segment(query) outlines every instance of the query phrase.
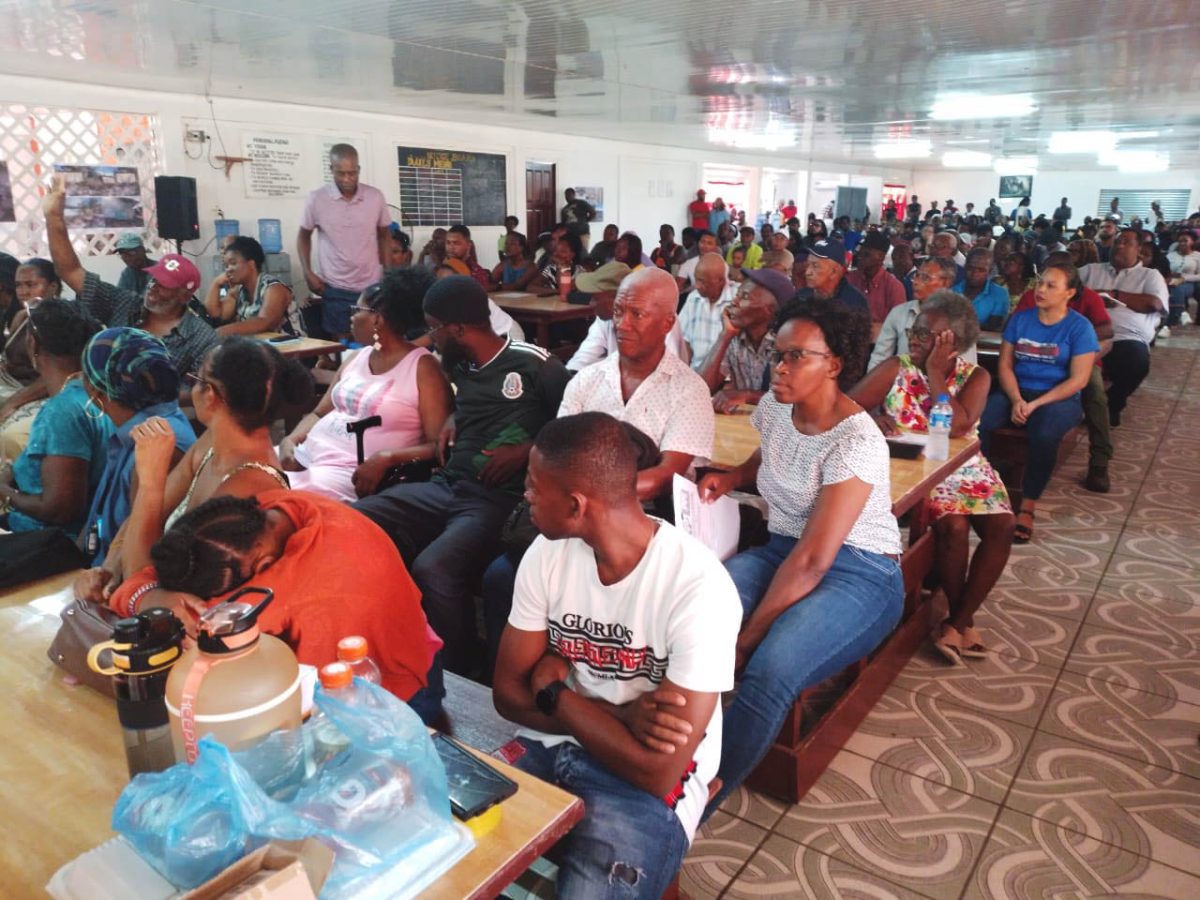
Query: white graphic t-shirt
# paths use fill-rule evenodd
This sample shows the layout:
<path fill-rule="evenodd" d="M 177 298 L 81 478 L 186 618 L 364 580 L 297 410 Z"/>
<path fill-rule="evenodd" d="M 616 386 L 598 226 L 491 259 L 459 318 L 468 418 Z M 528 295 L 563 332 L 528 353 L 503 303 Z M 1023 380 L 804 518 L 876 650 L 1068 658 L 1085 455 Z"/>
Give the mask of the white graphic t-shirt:
<path fill-rule="evenodd" d="M 550 541 L 540 535 L 525 554 L 517 574 L 509 625 L 525 631 L 548 630 L 550 646 L 572 664 L 569 687 L 581 695 L 622 705 L 655 688 L 668 678 L 683 689 L 716 694 L 734 687 L 735 644 L 743 612 L 733 581 L 710 549 L 668 523 L 661 522 L 638 566 L 618 583 L 609 586 L 600 583 L 593 550 L 581 539 Z M 707 801 L 709 784 L 716 775 L 720 761 L 722 715 L 719 701 L 689 768 L 664 802 L 672 803 L 690 842 Z M 574 738 L 520 729 L 518 734 L 552 746 Z"/>

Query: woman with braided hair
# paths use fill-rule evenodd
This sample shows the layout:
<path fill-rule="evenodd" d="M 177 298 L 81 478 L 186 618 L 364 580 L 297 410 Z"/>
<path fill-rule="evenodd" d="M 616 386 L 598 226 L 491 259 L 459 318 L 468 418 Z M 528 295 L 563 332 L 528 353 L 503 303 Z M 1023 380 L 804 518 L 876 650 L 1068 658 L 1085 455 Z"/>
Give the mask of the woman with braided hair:
<path fill-rule="evenodd" d="M 381 671 L 383 687 L 409 703 L 425 722 L 437 717 L 444 692 L 435 655 L 442 643 L 429 627 L 421 607 L 421 597 L 390 537 L 369 519 L 342 503 L 302 491 L 273 490 L 254 497 L 217 496 L 182 515 L 143 558 L 126 558 L 140 569 L 114 593 L 109 605 L 123 616 L 154 606 L 170 607 L 192 630 L 199 614 L 245 584 L 272 589 L 275 597 L 259 619 L 261 628 L 290 644 L 300 662 L 320 667 L 337 659 L 337 640 L 349 635 L 363 635 Z M 150 453 L 138 457 L 138 477 L 148 482 L 165 477 L 161 463 Z M 140 504 L 130 519 L 130 547 L 144 545 L 132 539 L 147 511 Z"/>

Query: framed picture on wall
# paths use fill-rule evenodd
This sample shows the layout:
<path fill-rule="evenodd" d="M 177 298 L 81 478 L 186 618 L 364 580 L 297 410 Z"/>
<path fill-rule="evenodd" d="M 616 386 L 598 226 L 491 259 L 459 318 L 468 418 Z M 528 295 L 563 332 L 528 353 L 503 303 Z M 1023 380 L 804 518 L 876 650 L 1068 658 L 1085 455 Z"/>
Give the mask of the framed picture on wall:
<path fill-rule="evenodd" d="M 604 222 L 604 191 L 602 186 L 575 186 L 576 198 L 584 200 L 591 205 L 595 209 L 596 213 L 594 221 L 600 222 Z"/>
<path fill-rule="evenodd" d="M 1031 196 L 1033 175 L 1006 175 L 1000 177 L 998 196 L 1002 198 L 1020 198 Z"/>

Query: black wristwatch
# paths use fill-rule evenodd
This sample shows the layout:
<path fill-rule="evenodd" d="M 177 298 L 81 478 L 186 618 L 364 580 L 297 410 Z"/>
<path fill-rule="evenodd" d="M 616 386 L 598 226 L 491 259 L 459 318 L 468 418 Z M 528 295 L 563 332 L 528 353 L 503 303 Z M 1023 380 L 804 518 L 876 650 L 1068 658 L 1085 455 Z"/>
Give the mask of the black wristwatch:
<path fill-rule="evenodd" d="M 547 685 L 537 692 L 535 696 L 535 703 L 539 711 L 546 716 L 554 716 L 560 693 L 568 687 L 563 680 L 557 680 Z"/>

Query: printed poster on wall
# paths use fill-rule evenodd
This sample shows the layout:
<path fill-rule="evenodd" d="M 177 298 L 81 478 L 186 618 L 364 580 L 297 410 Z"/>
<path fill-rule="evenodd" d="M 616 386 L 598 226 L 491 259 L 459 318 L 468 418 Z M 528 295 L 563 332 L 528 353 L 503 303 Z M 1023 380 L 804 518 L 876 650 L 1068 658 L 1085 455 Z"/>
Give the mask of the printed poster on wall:
<path fill-rule="evenodd" d="M 55 164 L 55 172 L 63 178 L 67 196 L 65 202 L 65 219 L 69 228 L 127 228 L 142 227 L 145 223 L 138 172 L 137 168 L 96 165 L 71 165 Z"/>
<path fill-rule="evenodd" d="M 7 161 L 0 161 L 0 222 L 15 222 L 15 210 Z"/>
<path fill-rule="evenodd" d="M 314 186 L 310 182 L 311 176 L 306 169 L 305 138 L 299 135 L 278 133 L 256 133 L 243 133 L 243 153 L 250 161 L 244 165 L 246 196 L 250 198 L 282 198 L 303 196 Z"/>

